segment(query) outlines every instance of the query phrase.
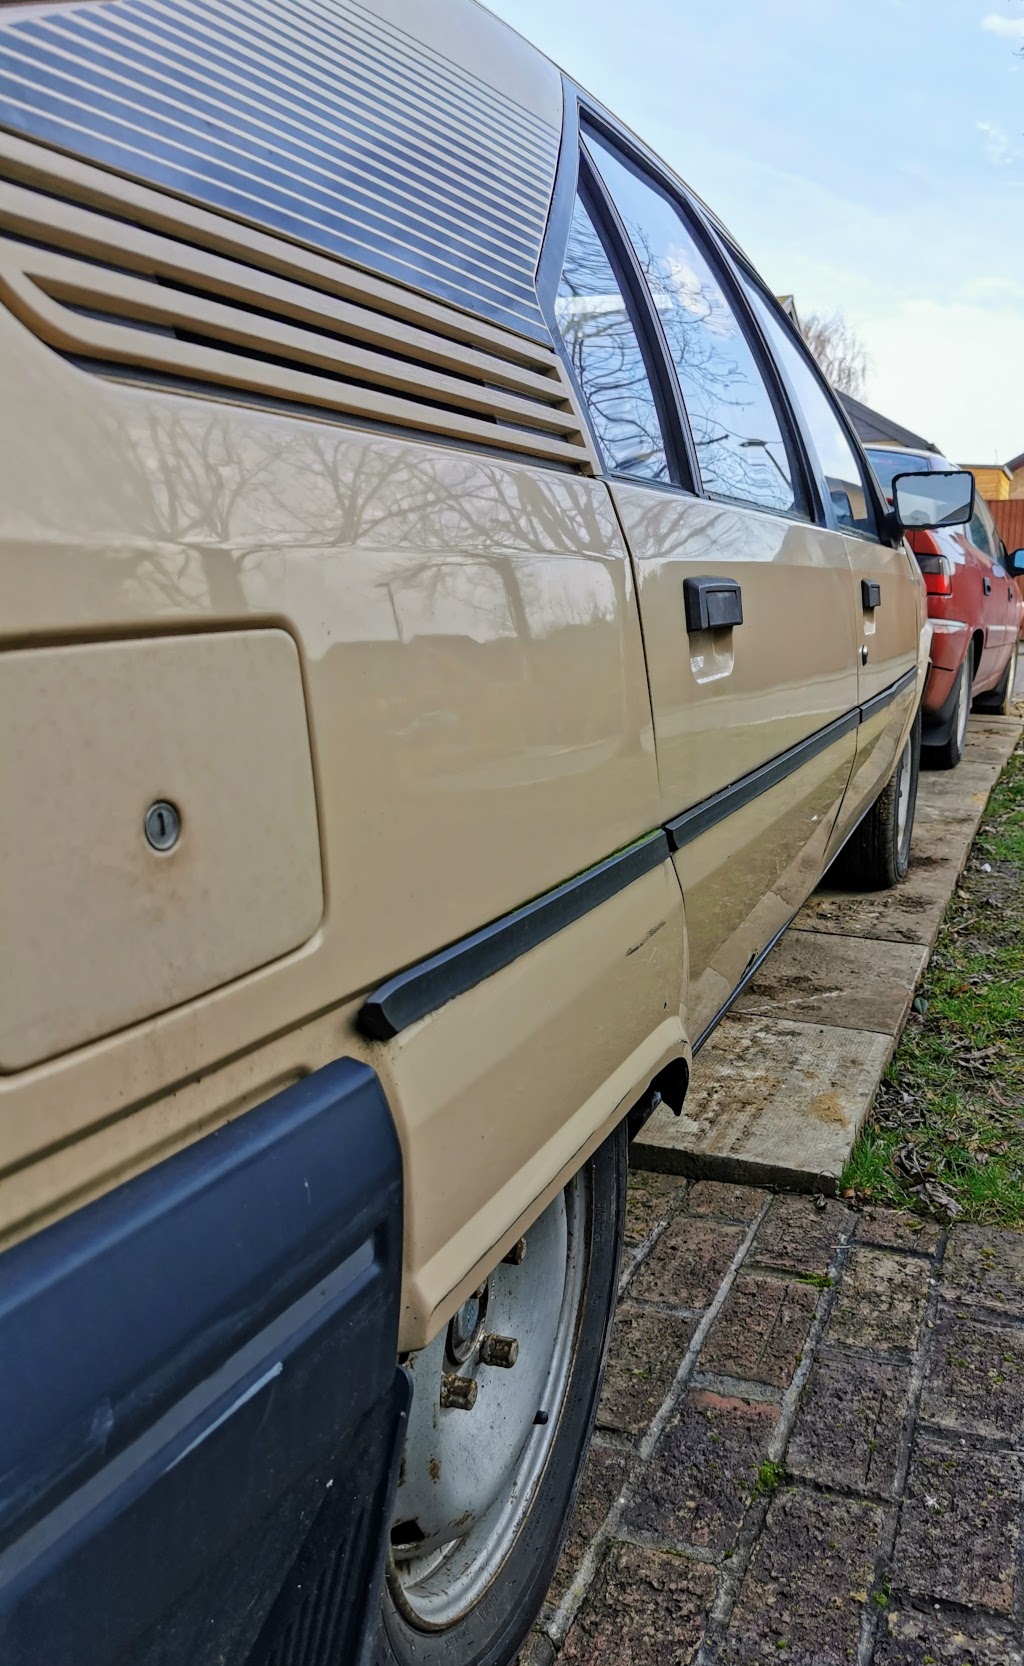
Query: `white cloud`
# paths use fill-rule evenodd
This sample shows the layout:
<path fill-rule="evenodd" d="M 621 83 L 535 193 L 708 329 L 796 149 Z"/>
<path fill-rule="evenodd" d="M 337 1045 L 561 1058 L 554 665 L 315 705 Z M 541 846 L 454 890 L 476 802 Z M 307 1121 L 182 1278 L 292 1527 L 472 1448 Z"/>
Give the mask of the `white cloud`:
<path fill-rule="evenodd" d="M 1009 17 L 993 13 L 986 15 L 982 21 L 982 29 L 998 35 L 1024 41 L 1024 18 L 1018 17 Z"/>
<path fill-rule="evenodd" d="M 1019 307 L 957 303 L 948 305 L 920 298 L 903 303 L 890 313 L 849 316 L 871 356 L 872 367 L 865 396 L 869 404 L 931 440 L 956 462 L 1004 461 L 1024 449 L 1024 409 L 1019 392 L 1024 383 L 1024 315 Z"/>

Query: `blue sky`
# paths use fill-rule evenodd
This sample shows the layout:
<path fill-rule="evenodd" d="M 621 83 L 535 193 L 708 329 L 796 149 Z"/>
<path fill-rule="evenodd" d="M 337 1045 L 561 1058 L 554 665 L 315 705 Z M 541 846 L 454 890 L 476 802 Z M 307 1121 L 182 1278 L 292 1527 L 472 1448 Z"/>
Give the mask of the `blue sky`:
<path fill-rule="evenodd" d="M 1024 450 L 1024 56 L 1024 0 L 717 0 L 487 0 L 488 4 L 614 110 L 697 190 L 729 226 L 776 292 L 792 292 L 804 312 L 842 310 L 870 353 L 866 399 L 965 462 L 1003 461 Z"/>

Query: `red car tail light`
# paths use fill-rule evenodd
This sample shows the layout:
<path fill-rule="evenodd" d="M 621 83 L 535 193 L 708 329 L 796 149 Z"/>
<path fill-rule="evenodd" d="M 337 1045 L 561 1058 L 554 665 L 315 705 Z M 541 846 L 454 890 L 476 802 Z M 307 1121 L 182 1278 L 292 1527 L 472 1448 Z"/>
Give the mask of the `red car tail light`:
<path fill-rule="evenodd" d="M 926 592 L 930 595 L 945 597 L 951 597 L 953 593 L 952 584 L 952 567 L 947 558 L 940 554 L 915 552 L 924 578 Z"/>

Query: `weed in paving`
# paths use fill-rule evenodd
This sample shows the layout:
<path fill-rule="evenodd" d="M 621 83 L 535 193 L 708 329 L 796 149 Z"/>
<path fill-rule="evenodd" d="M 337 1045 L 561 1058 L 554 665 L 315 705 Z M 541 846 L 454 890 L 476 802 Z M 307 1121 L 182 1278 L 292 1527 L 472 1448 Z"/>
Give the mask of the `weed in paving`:
<path fill-rule="evenodd" d="M 843 1173 L 842 1188 L 849 1195 L 955 1219 L 1024 1228 L 1024 747 L 1018 747 L 996 786 L 964 876 L 952 899 L 913 1014 L 877 1096 L 874 1112 Z"/>
<path fill-rule="evenodd" d="M 766 1460 L 759 1466 L 752 1495 L 755 1499 L 762 1496 L 769 1496 L 777 1490 L 784 1477 L 784 1470 L 782 1466 L 771 1461 Z"/>

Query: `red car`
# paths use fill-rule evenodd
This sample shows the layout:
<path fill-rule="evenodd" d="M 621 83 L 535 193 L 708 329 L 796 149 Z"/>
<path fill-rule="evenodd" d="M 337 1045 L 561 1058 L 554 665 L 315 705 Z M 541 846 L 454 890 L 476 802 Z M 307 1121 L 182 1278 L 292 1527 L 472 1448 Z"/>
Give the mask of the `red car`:
<path fill-rule="evenodd" d="M 962 756 L 970 708 L 1004 714 L 1009 711 L 1015 677 L 1024 602 L 1012 576 L 1014 568 L 983 499 L 976 497 L 972 520 L 964 527 L 905 533 L 924 575 L 933 632 L 930 669 L 923 697 L 923 758 L 935 767 L 954 768 Z M 865 448 L 880 484 L 891 502 L 892 481 L 898 475 L 956 468 L 939 455 L 887 445 L 872 445 Z"/>

